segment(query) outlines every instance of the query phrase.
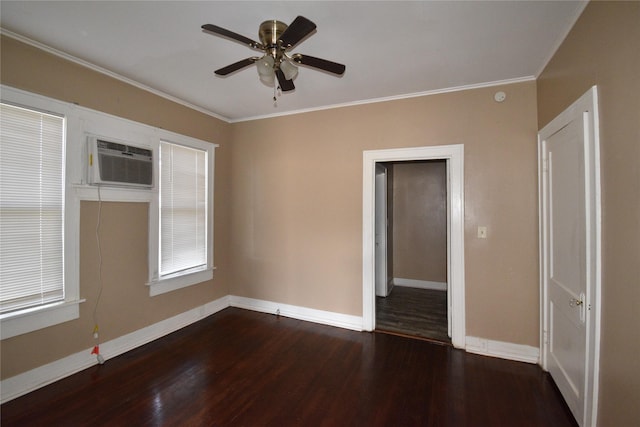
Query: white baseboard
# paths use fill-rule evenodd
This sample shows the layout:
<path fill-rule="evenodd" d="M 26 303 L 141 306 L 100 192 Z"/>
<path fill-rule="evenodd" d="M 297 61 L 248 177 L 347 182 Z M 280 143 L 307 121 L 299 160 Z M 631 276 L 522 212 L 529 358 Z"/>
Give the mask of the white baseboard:
<path fill-rule="evenodd" d="M 362 317 L 302 307 L 262 300 L 236 296 L 230 296 L 230 306 L 267 313 L 274 314 L 306 321 L 344 328 L 357 331 L 362 331 Z"/>
<path fill-rule="evenodd" d="M 475 337 L 466 336 L 466 351 L 477 354 L 530 363 L 539 364 L 539 348 L 525 345 L 496 341 Z"/>
<path fill-rule="evenodd" d="M 92 347 L 7 379 L 2 380 L 0 384 L 0 402 L 4 403 L 97 364 L 96 356 L 91 353 Z M 150 342 L 156 339 L 169 334 L 219 311 L 229 306 L 229 296 L 221 298 L 133 332 L 104 343 L 100 343 L 100 352 L 106 361 L 107 360 Z"/>
<path fill-rule="evenodd" d="M 447 282 L 441 282 L 418 280 L 413 279 L 397 278 L 393 278 L 392 281 L 395 286 L 434 290 L 447 291 Z"/>

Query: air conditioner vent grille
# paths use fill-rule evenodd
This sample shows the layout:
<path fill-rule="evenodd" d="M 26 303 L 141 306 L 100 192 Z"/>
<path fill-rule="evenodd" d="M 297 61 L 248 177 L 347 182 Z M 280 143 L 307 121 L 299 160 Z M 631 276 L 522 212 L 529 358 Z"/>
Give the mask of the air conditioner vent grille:
<path fill-rule="evenodd" d="M 90 153 L 89 168 L 89 183 L 103 185 L 118 185 L 153 188 L 153 150 L 121 143 L 94 138 L 89 138 L 89 149 Z"/>
<path fill-rule="evenodd" d="M 142 161 L 120 156 L 112 156 L 103 154 L 99 156 L 100 168 L 100 177 L 102 181 L 116 182 L 129 184 L 152 185 L 152 163 L 148 161 Z"/>

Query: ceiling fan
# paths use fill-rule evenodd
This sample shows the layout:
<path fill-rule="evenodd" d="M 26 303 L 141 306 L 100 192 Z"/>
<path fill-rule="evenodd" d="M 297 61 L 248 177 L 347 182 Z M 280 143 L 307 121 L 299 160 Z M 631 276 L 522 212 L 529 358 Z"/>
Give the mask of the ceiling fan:
<path fill-rule="evenodd" d="M 265 21 L 260 25 L 258 34 L 260 43 L 231 31 L 212 24 L 204 24 L 201 28 L 216 35 L 222 36 L 242 43 L 253 49 L 264 52 L 263 56 L 255 56 L 244 59 L 214 71 L 216 75 L 225 76 L 256 63 L 259 76 L 261 81 L 269 86 L 275 87 L 275 79 L 281 91 L 290 91 L 295 89 L 293 79 L 297 76 L 298 70 L 297 65 L 303 65 L 325 71 L 337 75 L 342 75 L 346 69 L 345 65 L 323 59 L 297 53 L 291 54 L 287 52 L 316 30 L 316 25 L 305 17 L 299 16 L 288 26 L 281 21 L 273 20 Z"/>

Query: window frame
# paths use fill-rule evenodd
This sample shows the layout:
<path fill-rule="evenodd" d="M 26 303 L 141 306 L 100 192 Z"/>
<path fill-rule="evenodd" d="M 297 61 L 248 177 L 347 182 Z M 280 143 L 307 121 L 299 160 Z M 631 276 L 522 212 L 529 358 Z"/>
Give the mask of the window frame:
<path fill-rule="evenodd" d="M 0 86 L 2 102 L 37 111 L 49 113 L 60 116 L 65 118 L 64 165 L 64 198 L 64 230 L 63 234 L 64 260 L 64 300 L 7 313 L 0 316 L 0 338 L 5 339 L 79 318 L 79 304 L 85 300 L 80 299 L 79 280 L 79 214 L 80 204 L 74 192 L 73 185 L 73 179 L 81 167 L 81 155 L 74 155 L 77 146 L 73 143 L 81 136 L 81 126 L 74 113 L 74 106 L 66 103 L 4 86 Z"/>
<path fill-rule="evenodd" d="M 149 280 L 150 296 L 155 296 L 207 281 L 212 280 L 214 268 L 213 228 L 215 153 L 216 144 L 188 137 L 159 129 L 158 136 L 158 148 L 156 156 L 156 164 L 157 178 L 156 183 L 160 182 L 160 174 L 161 170 L 159 164 L 160 159 L 159 152 L 160 141 L 167 143 L 184 146 L 189 148 L 201 150 L 206 152 L 207 182 L 207 225 L 206 236 L 207 262 L 205 267 L 186 270 L 163 276 L 159 276 L 160 242 L 160 208 L 159 204 L 160 192 L 156 191 L 150 203 L 149 214 Z"/>

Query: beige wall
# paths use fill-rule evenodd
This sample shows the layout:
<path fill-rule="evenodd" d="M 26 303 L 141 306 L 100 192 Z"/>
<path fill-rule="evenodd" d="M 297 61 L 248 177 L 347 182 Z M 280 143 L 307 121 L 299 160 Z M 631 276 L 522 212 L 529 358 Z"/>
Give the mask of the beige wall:
<path fill-rule="evenodd" d="M 538 80 L 538 115 L 541 128 L 593 85 L 598 85 L 600 117 L 603 237 L 602 256 L 603 260 L 600 386 L 598 426 L 627 426 L 640 424 L 640 332 L 640 261 L 640 73 L 640 2 L 591 2 Z"/>
<path fill-rule="evenodd" d="M 221 144 L 216 150 L 215 191 L 215 262 L 218 268 L 212 281 L 151 298 L 145 285 L 147 278 L 147 203 L 104 203 L 102 212 L 103 292 L 97 312 L 99 317 L 101 341 L 105 342 L 201 305 L 228 294 L 230 281 L 229 260 L 229 175 L 230 153 L 229 145 L 230 125 L 219 120 L 172 102 L 3 36 L 1 40 L 1 83 L 51 97 L 204 140 Z M 97 214 L 97 202 L 83 202 L 81 206 L 80 265 L 80 295 L 88 301 L 80 305 L 80 319 L 1 341 L 1 378 L 7 378 L 88 348 L 94 344 L 92 314 L 97 295 L 97 259 L 95 237 Z"/>
<path fill-rule="evenodd" d="M 328 110 L 234 124 L 232 154 L 232 236 L 233 294 L 359 316 L 362 312 L 362 150 L 449 144 L 465 144 L 465 229 L 466 325 L 467 335 L 534 346 L 539 343 L 536 120 L 535 81 L 511 85 Z M 483 241 L 476 238 L 478 224 L 487 226 L 489 237 Z M 492 96 L 498 89 L 507 92 L 507 101 L 497 104 Z"/>
<path fill-rule="evenodd" d="M 397 163 L 393 165 L 394 174 L 393 187 L 393 221 L 389 224 L 393 229 L 393 277 L 434 282 L 447 283 L 447 225 L 446 160 Z"/>

